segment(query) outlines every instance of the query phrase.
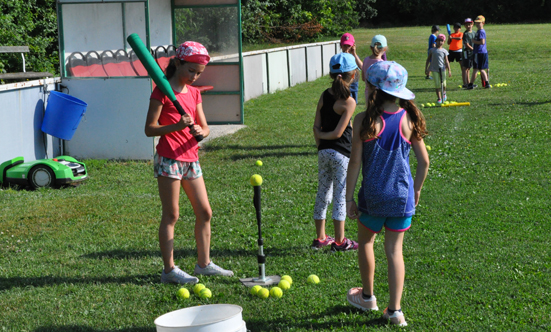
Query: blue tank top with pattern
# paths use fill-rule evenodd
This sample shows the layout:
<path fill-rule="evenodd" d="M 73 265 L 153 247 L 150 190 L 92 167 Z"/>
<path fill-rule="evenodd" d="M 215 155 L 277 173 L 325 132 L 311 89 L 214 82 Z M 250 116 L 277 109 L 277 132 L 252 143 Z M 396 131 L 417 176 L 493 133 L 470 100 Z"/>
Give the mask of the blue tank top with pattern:
<path fill-rule="evenodd" d="M 358 207 L 361 212 L 371 216 L 388 217 L 409 217 L 415 213 L 414 190 L 412 177 L 409 164 L 409 153 L 412 145 L 403 135 L 401 131 L 401 122 L 406 113 L 403 108 L 394 113 L 384 112 L 382 116 L 383 125 L 377 139 L 371 139 L 363 142 L 362 171 L 363 180 L 358 195 Z"/>

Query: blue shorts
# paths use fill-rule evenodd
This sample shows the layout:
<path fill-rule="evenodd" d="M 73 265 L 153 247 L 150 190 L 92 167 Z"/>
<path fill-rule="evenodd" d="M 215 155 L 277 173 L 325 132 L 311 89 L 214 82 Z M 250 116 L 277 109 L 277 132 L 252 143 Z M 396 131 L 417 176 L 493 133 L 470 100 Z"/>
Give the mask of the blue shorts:
<path fill-rule="evenodd" d="M 488 54 L 486 53 L 477 53 L 475 54 L 474 55 L 473 68 L 476 69 L 481 70 L 490 68 L 489 67 Z"/>
<path fill-rule="evenodd" d="M 362 213 L 359 218 L 360 223 L 374 233 L 379 233 L 384 225 L 388 231 L 400 232 L 404 232 L 411 227 L 411 223 L 412 217 L 378 217 L 372 216 Z"/>

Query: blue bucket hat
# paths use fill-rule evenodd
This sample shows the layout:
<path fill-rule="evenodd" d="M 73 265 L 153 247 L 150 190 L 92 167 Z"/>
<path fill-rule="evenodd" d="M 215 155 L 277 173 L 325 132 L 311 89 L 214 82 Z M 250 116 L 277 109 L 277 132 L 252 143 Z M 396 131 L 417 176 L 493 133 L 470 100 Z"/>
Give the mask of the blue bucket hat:
<path fill-rule="evenodd" d="M 354 56 L 348 53 L 338 53 L 331 58 L 330 63 L 330 73 L 334 73 L 339 74 L 349 72 L 354 70 L 358 68 L 356 64 Z"/>
<path fill-rule="evenodd" d="M 393 61 L 381 61 L 375 63 L 369 67 L 368 72 L 367 70 L 368 81 L 378 89 L 396 97 L 406 100 L 411 100 L 415 99 L 415 95 L 410 90 L 405 87 L 408 79 L 408 74 L 406 69 L 399 64 Z"/>

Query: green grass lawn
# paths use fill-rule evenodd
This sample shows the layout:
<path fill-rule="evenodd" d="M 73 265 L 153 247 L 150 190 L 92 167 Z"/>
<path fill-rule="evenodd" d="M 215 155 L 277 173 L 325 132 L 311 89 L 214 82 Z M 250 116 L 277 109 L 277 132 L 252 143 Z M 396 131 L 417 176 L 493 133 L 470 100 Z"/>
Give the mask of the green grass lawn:
<path fill-rule="evenodd" d="M 34 191 L 0 190 L 0 331 L 103 331 L 154 332 L 154 318 L 175 309 L 211 303 L 230 303 L 243 306 L 243 317 L 250 331 L 375 331 L 393 329 L 382 317 L 382 312 L 364 314 L 346 303 L 346 290 L 361 285 L 356 252 L 331 254 L 328 250 L 317 252 L 308 249 L 315 234 L 312 212 L 317 185 L 317 154 L 311 130 L 317 99 L 330 82 L 327 77 L 249 101 L 245 106 L 245 130 L 208 142 L 200 156 L 214 216 L 212 223 L 212 257 L 217 264 L 234 269 L 235 278 L 201 277 L 201 281 L 214 292 L 210 301 L 193 296 L 184 302 L 176 298 L 177 285 L 160 284 L 161 261 L 157 238 L 161 208 L 150 162 L 88 160 L 89 180 L 78 188 Z M 431 166 L 411 228 L 405 236 L 406 279 L 402 305 L 408 324 L 407 331 L 551 331 L 551 275 L 549 198 L 551 194 L 551 154 L 549 147 L 551 128 L 551 42 L 545 32 L 551 30 L 549 25 L 486 25 L 492 84 L 507 82 L 508 87 L 469 91 L 457 89 L 461 82 L 459 65 L 452 63 L 453 76 L 448 82 L 450 100 L 472 102 L 470 107 L 424 108 L 428 124 Z M 418 104 L 436 101 L 432 82 L 423 78 L 429 27 L 353 30 L 362 57 L 368 55 L 368 43 L 374 34 L 384 34 L 389 42 L 388 58 L 402 63 L 410 73 L 408 87 L 416 93 Z M 249 177 L 256 172 L 264 178 L 262 208 L 267 274 L 292 275 L 294 283 L 281 299 L 254 299 L 237 279 L 258 276 L 256 260 L 256 222 Z M 182 269 L 192 272 L 196 257 L 193 235 L 193 211 L 183 196 L 180 221 L 177 225 L 176 262 Z M 377 264 L 375 289 L 381 311 L 389 301 L 382 234 L 376 241 Z M 314 272 L 322 280 L 317 286 L 306 285 L 306 277 Z M 357 224 L 347 221 L 347 236 L 356 239 Z M 357 113 L 366 106 L 361 96 Z M 265 166 L 253 165 L 260 158 Z"/>

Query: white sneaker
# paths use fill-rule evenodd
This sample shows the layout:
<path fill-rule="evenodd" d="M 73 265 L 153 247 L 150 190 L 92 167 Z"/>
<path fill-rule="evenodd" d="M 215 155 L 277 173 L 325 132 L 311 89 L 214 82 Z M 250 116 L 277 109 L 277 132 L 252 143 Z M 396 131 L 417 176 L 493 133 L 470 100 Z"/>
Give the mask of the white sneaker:
<path fill-rule="evenodd" d="M 161 277 L 161 282 L 164 283 L 191 284 L 194 284 L 198 282 L 198 278 L 195 277 L 190 275 L 183 271 L 177 266 L 175 266 L 173 270 L 167 274 L 166 272 L 165 274 L 164 269 L 163 269 Z"/>
<path fill-rule="evenodd" d="M 386 308 L 383 313 L 383 318 L 389 320 L 390 320 L 391 324 L 397 325 L 400 326 L 407 326 L 404 315 L 402 311 L 395 311 L 391 316 L 388 312 L 388 308 Z"/>
<path fill-rule="evenodd" d="M 365 311 L 372 310 L 377 311 L 378 309 L 376 298 L 373 294 L 369 300 L 364 300 L 362 294 L 364 289 L 361 287 L 356 287 L 349 290 L 347 294 L 347 299 L 350 304 L 360 309 Z"/>
<path fill-rule="evenodd" d="M 215 275 L 228 276 L 230 277 L 234 275 L 233 271 L 227 270 L 224 269 L 218 266 L 211 261 L 205 268 L 201 268 L 197 263 L 194 270 L 194 275 Z"/>

